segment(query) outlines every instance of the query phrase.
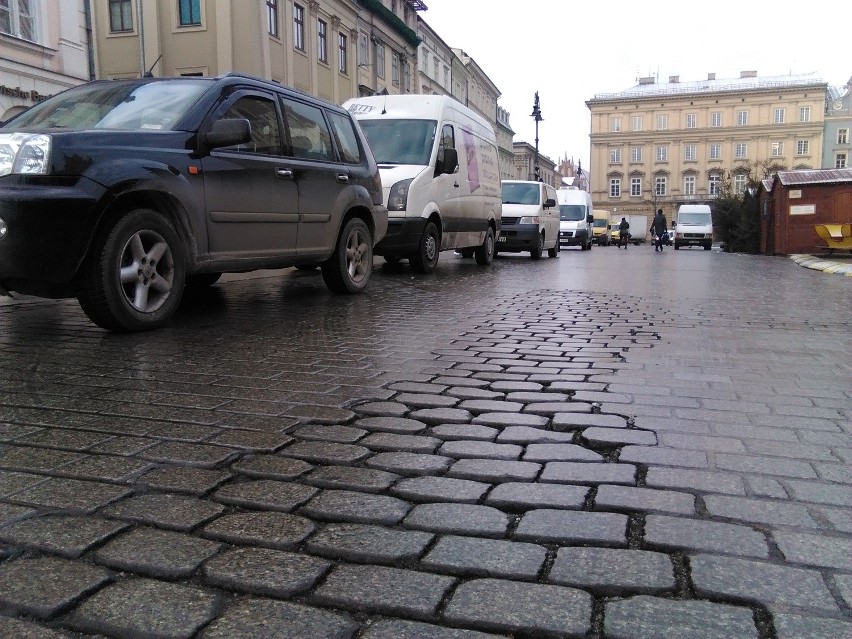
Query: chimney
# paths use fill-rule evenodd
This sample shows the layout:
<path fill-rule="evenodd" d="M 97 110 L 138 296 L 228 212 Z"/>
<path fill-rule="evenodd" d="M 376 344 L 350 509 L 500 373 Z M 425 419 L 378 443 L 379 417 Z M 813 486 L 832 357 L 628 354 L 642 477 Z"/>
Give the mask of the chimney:
<path fill-rule="evenodd" d="M 710 81 L 716 80 L 716 74 L 714 73 L 708 73 L 708 75 L 707 80 Z"/>
<path fill-rule="evenodd" d="M 741 71 L 740 76 L 740 78 L 752 78 L 757 77 L 757 71 L 755 70 L 749 70 L 745 71 Z"/>
<path fill-rule="evenodd" d="M 672 75 L 674 76 L 669 76 L 669 83 L 679 83 L 679 75 Z"/>
<path fill-rule="evenodd" d="M 646 77 L 640 77 L 639 80 L 639 85 L 645 85 L 654 84 L 655 82 L 655 77 L 653 76 L 648 76 Z"/>

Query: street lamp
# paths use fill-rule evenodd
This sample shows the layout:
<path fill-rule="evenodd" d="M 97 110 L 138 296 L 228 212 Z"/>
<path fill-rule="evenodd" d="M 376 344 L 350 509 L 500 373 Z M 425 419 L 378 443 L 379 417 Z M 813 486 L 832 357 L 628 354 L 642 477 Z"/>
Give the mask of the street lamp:
<path fill-rule="evenodd" d="M 539 163 L 539 150 L 538 146 L 539 142 L 538 129 L 539 122 L 543 120 L 541 114 L 539 96 L 538 92 L 535 93 L 534 105 L 531 117 L 533 117 L 535 121 L 535 149 L 534 176 L 536 181 L 541 181 L 541 175 Z"/>

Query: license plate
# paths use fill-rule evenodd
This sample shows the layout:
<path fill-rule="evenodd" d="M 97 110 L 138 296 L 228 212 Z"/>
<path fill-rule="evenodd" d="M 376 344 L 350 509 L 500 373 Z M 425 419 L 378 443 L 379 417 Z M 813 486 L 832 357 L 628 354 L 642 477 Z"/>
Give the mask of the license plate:
<path fill-rule="evenodd" d="M 498 238 L 498 242 L 505 242 L 507 241 L 507 237 L 502 235 Z"/>

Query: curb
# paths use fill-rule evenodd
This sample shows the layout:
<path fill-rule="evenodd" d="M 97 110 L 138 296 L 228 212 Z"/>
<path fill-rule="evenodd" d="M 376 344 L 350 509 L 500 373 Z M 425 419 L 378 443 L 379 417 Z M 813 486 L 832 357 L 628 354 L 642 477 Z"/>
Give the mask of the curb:
<path fill-rule="evenodd" d="M 852 263 L 843 263 L 836 261 L 829 260 L 805 254 L 793 254 L 788 257 L 801 266 L 812 269 L 822 271 L 828 273 L 835 273 L 848 276 L 852 276 Z"/>

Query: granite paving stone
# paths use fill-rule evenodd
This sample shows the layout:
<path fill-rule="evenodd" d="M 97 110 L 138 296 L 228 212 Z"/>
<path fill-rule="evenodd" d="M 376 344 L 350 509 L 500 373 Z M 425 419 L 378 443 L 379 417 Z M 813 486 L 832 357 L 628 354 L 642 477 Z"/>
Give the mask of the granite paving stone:
<path fill-rule="evenodd" d="M 240 460 L 231 465 L 232 470 L 243 475 L 254 478 L 271 479 L 286 481 L 291 481 L 300 477 L 314 468 L 312 464 L 302 460 L 271 454 L 263 454 Z"/>
<path fill-rule="evenodd" d="M 569 461 L 583 462 L 599 462 L 605 460 L 602 454 L 590 450 L 579 445 L 567 443 L 547 444 L 535 443 L 527 445 L 523 457 L 523 461 L 542 462 Z"/>
<path fill-rule="evenodd" d="M 356 523 L 370 523 L 391 525 L 399 522 L 404 518 L 411 508 L 411 504 L 406 501 L 390 496 L 342 490 L 329 490 L 322 491 L 300 509 L 300 513 L 306 516 L 322 520 Z"/>
<path fill-rule="evenodd" d="M 309 552 L 328 557 L 354 562 L 374 562 L 395 564 L 399 562 L 411 561 L 419 558 L 435 536 L 430 533 L 373 525 L 344 523 L 340 524 L 333 523 L 324 526 L 304 544 Z"/>
<path fill-rule="evenodd" d="M 333 488 L 352 489 L 367 492 L 380 492 L 388 488 L 400 479 L 400 475 L 380 470 L 358 467 L 336 466 L 327 466 L 316 468 L 304 477 L 304 482 L 323 488 Z"/>
<path fill-rule="evenodd" d="M 296 639 L 352 639 L 360 626 L 350 615 L 307 606 L 296 603 L 258 598 L 245 598 L 234 601 L 224 613 L 204 629 L 203 639 L 234 639 L 238 637 L 249 639 L 279 639 L 285 637 Z"/>
<path fill-rule="evenodd" d="M 539 509 L 524 513 L 512 537 L 518 540 L 540 543 L 568 544 L 592 542 L 605 546 L 617 545 L 621 546 L 626 545 L 626 536 L 628 517 L 622 514 L 548 509 Z"/>
<path fill-rule="evenodd" d="M 137 527 L 109 541 L 93 553 L 93 559 L 100 564 L 120 570 L 140 573 L 149 576 L 176 579 L 188 577 L 207 559 L 221 550 L 222 544 L 182 533 L 141 527 Z"/>
<path fill-rule="evenodd" d="M 446 394 L 461 400 L 501 400 L 505 398 L 504 393 L 477 387 L 454 386 L 446 391 Z"/>
<path fill-rule="evenodd" d="M 627 599 L 610 601 L 605 604 L 604 621 L 604 631 L 608 639 L 716 639 L 758 639 L 760 635 L 754 623 L 751 610 L 747 608 L 703 601 L 676 601 L 643 595 Z"/>
<path fill-rule="evenodd" d="M 117 483 L 125 483 L 140 475 L 152 467 L 151 463 L 126 457 L 107 455 L 87 455 L 86 457 L 63 466 L 59 472 L 63 475 L 81 479 L 100 480 Z"/>
<path fill-rule="evenodd" d="M 106 507 L 100 513 L 108 517 L 143 523 L 165 528 L 186 532 L 220 515 L 225 510 L 222 505 L 189 496 L 168 494 L 148 494 L 130 497 Z"/>
<path fill-rule="evenodd" d="M 261 432 L 243 429 L 229 429 L 210 439 L 210 443 L 240 449 L 255 451 L 273 452 L 292 442 L 292 437 L 278 433 Z"/>
<path fill-rule="evenodd" d="M 375 451 L 399 451 L 428 454 L 434 452 L 441 445 L 442 441 L 438 438 L 421 435 L 413 435 L 389 433 L 373 433 L 362 439 L 359 443 L 368 448 Z"/>
<path fill-rule="evenodd" d="M 552 422 L 553 430 L 560 431 L 576 430 L 595 426 L 609 428 L 627 428 L 627 419 L 618 415 L 606 414 L 593 414 L 589 412 L 580 413 L 572 412 L 566 412 L 553 414 Z"/>
<path fill-rule="evenodd" d="M 547 417 L 538 415 L 507 412 L 483 412 L 472 419 L 472 423 L 498 428 L 517 426 L 523 426 L 543 428 L 546 427 L 549 421 Z"/>
<path fill-rule="evenodd" d="M 669 432 L 664 431 L 659 433 L 660 443 L 668 447 L 710 452 L 737 453 L 747 453 L 746 449 L 742 441 L 731 437 L 715 436 L 704 436 L 691 433 Z"/>
<path fill-rule="evenodd" d="M 8 496 L 6 501 L 69 513 L 79 513 L 90 514 L 101 508 L 130 494 L 131 490 L 127 487 L 98 482 L 63 478 L 50 478 L 45 481 L 17 492 L 13 495 Z"/>
<path fill-rule="evenodd" d="M 852 490 L 849 485 L 828 485 L 824 481 L 816 482 L 797 480 L 788 480 L 784 483 L 790 488 L 790 496 L 795 500 L 804 502 L 852 507 Z"/>
<path fill-rule="evenodd" d="M 690 557 L 691 574 L 696 593 L 706 597 L 718 597 L 725 596 L 766 605 L 774 604 L 834 612 L 838 611 L 838 606 L 818 571 L 744 559 L 700 554 Z"/>
<path fill-rule="evenodd" d="M 654 488 L 667 488 L 698 491 L 704 493 L 720 493 L 732 495 L 745 495 L 744 481 L 738 474 L 699 470 L 691 470 L 652 466 L 646 472 L 646 486 Z"/>
<path fill-rule="evenodd" d="M 450 623 L 487 630 L 541 638 L 583 637 L 590 631 L 592 600 L 590 595 L 580 590 L 559 586 L 491 579 L 476 579 L 460 585 L 453 594 L 444 612 L 444 618 Z"/>
<path fill-rule="evenodd" d="M 263 548 L 242 547 L 229 549 L 212 558 L 205 563 L 202 569 L 203 580 L 208 584 L 232 590 L 282 598 L 288 598 L 306 591 L 313 587 L 331 567 L 331 562 L 322 559 L 286 551 Z"/>
<path fill-rule="evenodd" d="M 46 476 L 37 474 L 13 471 L 0 471 L 0 498 L 3 498 L 25 488 L 36 485 L 46 480 Z"/>
<path fill-rule="evenodd" d="M 446 395 L 413 393 L 399 393 L 394 399 L 398 402 L 416 410 L 419 408 L 452 408 L 458 405 L 461 409 L 466 407 L 460 405 L 460 399 Z"/>
<path fill-rule="evenodd" d="M 8 470 L 46 472 L 55 471 L 68 464 L 85 458 L 84 454 L 75 452 L 7 445 L 0 449 L 0 468 Z"/>
<path fill-rule="evenodd" d="M 210 444 L 172 441 L 167 441 L 156 444 L 140 453 L 140 457 L 153 461 L 168 464 L 189 465 L 204 468 L 214 468 L 236 454 L 232 448 Z"/>
<path fill-rule="evenodd" d="M 657 442 L 657 436 L 651 431 L 645 430 L 618 428 L 612 428 L 590 427 L 582 431 L 582 438 L 592 445 L 606 446 L 637 445 L 655 445 Z"/>
<path fill-rule="evenodd" d="M 390 432 L 402 434 L 414 434 L 423 432 L 428 428 L 425 422 L 407 418 L 399 417 L 368 417 L 357 420 L 353 425 L 357 428 L 372 432 Z"/>
<path fill-rule="evenodd" d="M 370 467 L 401 475 L 412 476 L 417 476 L 442 473 L 448 469 L 453 462 L 452 458 L 436 455 L 401 452 L 378 453 L 366 460 L 365 464 Z"/>
<path fill-rule="evenodd" d="M 836 590 L 848 607 L 852 608 L 852 574 L 835 574 L 832 578 Z"/>
<path fill-rule="evenodd" d="M 73 612 L 69 620 L 71 626 L 87 632 L 99 633 L 129 639 L 190 639 L 201 628 L 213 620 L 217 612 L 220 599 L 218 595 L 195 587 L 148 579 L 125 579 L 104 588 L 84 602 Z"/>
<path fill-rule="evenodd" d="M 797 533 L 782 531 L 773 531 L 772 536 L 787 561 L 793 563 L 835 569 L 852 572 L 852 541 L 847 537 L 833 537 L 804 533 Z"/>
<path fill-rule="evenodd" d="M 533 481 L 541 471 L 541 464 L 525 461 L 515 461 L 472 459 L 461 459 L 452 464 L 446 474 L 452 477 L 495 483 L 510 481 Z"/>
<path fill-rule="evenodd" d="M 45 515 L 13 523 L 0 529 L 0 541 L 71 559 L 77 558 L 92 548 L 103 542 L 127 527 L 126 523 L 106 520 L 93 517 L 56 515 Z"/>
<path fill-rule="evenodd" d="M 268 480 L 254 480 L 232 483 L 222 486 L 213 493 L 212 498 L 221 503 L 265 510 L 276 510 L 288 512 L 293 510 L 306 502 L 317 493 L 318 489 L 297 483 Z"/>
<path fill-rule="evenodd" d="M 695 499 L 693 495 L 681 492 L 624 486 L 600 485 L 595 498 L 595 510 L 616 510 L 661 512 L 690 515 L 695 513 Z"/>
<path fill-rule="evenodd" d="M 628 445 L 621 449 L 618 461 L 639 463 L 649 465 L 681 467 L 705 469 L 710 468 L 707 453 L 700 451 L 692 451 L 654 446 L 642 446 Z"/>
<path fill-rule="evenodd" d="M 526 426 L 509 426 L 502 430 L 497 437 L 498 443 L 529 444 L 557 444 L 572 443 L 574 439 L 574 432 L 560 432 L 552 431 L 539 427 L 538 428 Z"/>
<path fill-rule="evenodd" d="M 777 639 L 847 639 L 852 636 L 852 621 L 840 619 L 833 619 L 790 614 L 774 614 L 773 619 Z"/>
<path fill-rule="evenodd" d="M 154 469 L 146 473 L 138 479 L 137 483 L 151 490 L 192 494 L 198 496 L 207 494 L 232 477 L 231 473 L 224 470 L 213 470 L 191 467 L 167 467 Z"/>
<path fill-rule="evenodd" d="M 752 497 L 769 497 L 775 499 L 789 499 L 790 495 L 782 483 L 775 479 L 761 476 L 747 476 L 744 480 L 747 494 Z"/>
<path fill-rule="evenodd" d="M 250 545 L 276 549 L 293 550 L 317 528 L 312 521 L 300 516 L 278 512 L 237 512 L 224 515 L 205 526 L 201 532 L 205 537 L 239 545 Z"/>
<path fill-rule="evenodd" d="M 770 475 L 806 479 L 816 479 L 817 475 L 811 463 L 802 460 L 784 459 L 773 457 L 767 457 L 718 453 L 714 456 L 716 468 L 723 470 L 730 470 L 738 472 Z"/>
<path fill-rule="evenodd" d="M 469 423 L 473 417 L 472 413 L 466 410 L 458 408 L 427 408 L 416 410 L 410 413 L 409 418 L 423 422 L 431 425 L 457 423 Z"/>
<path fill-rule="evenodd" d="M 479 425 L 465 424 L 441 424 L 434 426 L 431 430 L 431 434 L 446 441 L 464 440 L 481 441 L 494 441 L 500 432 L 498 429 Z"/>
<path fill-rule="evenodd" d="M 709 495 L 704 497 L 704 502 L 708 512 L 712 516 L 739 520 L 748 522 L 775 525 L 794 526 L 817 529 L 818 525 L 804 505 L 793 503 L 754 498 L 718 495 Z"/>
<path fill-rule="evenodd" d="M 471 630 L 444 627 L 423 622 L 409 621 L 394 619 L 382 619 L 372 624 L 360 635 L 360 639 L 508 639 L 508 635 L 498 635 Z"/>
<path fill-rule="evenodd" d="M 506 533 L 509 525 L 509 516 L 497 509 L 488 506 L 465 504 L 438 504 L 419 504 L 414 507 L 402 523 L 407 528 L 424 530 L 433 532 L 499 538 L 503 537 Z"/>
<path fill-rule="evenodd" d="M 443 443 L 438 452 L 445 456 L 457 459 L 468 458 L 475 458 L 509 460 L 518 460 L 523 452 L 523 447 L 513 444 L 485 442 L 484 441 L 452 441 Z"/>
<path fill-rule="evenodd" d="M 0 616 L 0 636 L 12 639 L 73 639 L 71 635 L 65 632 L 48 628 L 29 621 L 24 621 L 8 617 L 4 617 Z"/>
<path fill-rule="evenodd" d="M 552 483 L 507 482 L 495 486 L 487 496 L 485 500 L 485 504 L 511 512 L 524 512 L 529 510 L 541 508 L 562 509 L 582 509 L 589 488 Z"/>
<path fill-rule="evenodd" d="M 319 604 L 340 608 L 427 620 L 434 619 L 439 605 L 447 593 L 456 584 L 456 579 L 452 577 L 396 568 L 376 566 L 338 565 L 330 573 L 324 583 L 320 585 L 310 599 Z"/>
<path fill-rule="evenodd" d="M 584 547 L 564 547 L 558 549 L 555 559 L 545 580 L 549 583 L 575 587 L 588 590 L 608 596 L 643 593 L 648 594 L 674 590 L 676 586 L 673 567 L 670 557 L 663 553 L 640 550 Z"/>
<path fill-rule="evenodd" d="M 439 501 L 465 503 L 477 503 L 487 491 L 491 488 L 491 484 L 482 482 L 448 477 L 416 477 L 401 480 L 392 487 L 391 492 L 395 495 L 403 499 L 414 502 L 434 502 Z"/>
<path fill-rule="evenodd" d="M 492 413 L 499 414 L 519 414 L 524 407 L 524 403 L 492 399 L 469 399 L 458 402 L 458 408 L 466 410 L 473 414 L 478 416 L 487 415 Z M 483 422 L 478 422 L 475 418 L 473 423 L 485 423 Z"/>
<path fill-rule="evenodd" d="M 569 402 L 552 401 L 550 402 L 539 402 L 527 404 L 524 408 L 524 414 L 530 414 L 544 416 L 555 419 L 556 415 L 563 415 L 567 413 L 586 414 L 592 412 L 592 405 L 587 403 L 571 401 Z M 567 430 L 558 428 L 554 425 L 554 430 Z"/>
<path fill-rule="evenodd" d="M 648 547 L 702 551 L 762 558 L 768 557 L 769 551 L 765 537 L 762 533 L 747 526 L 688 518 L 649 514 L 645 520 L 645 542 Z"/>
<path fill-rule="evenodd" d="M 583 484 L 597 485 L 602 483 L 624 485 L 633 485 L 636 481 L 636 468 L 633 464 L 610 463 L 564 462 L 563 461 L 547 462 L 539 478 L 540 482 Z"/>
<path fill-rule="evenodd" d="M 464 577 L 496 577 L 510 579 L 531 581 L 536 579 L 547 557 L 547 549 L 542 546 L 521 542 L 446 535 L 441 538 L 421 560 L 420 564 L 428 570 L 441 573 L 448 573 Z"/>
<path fill-rule="evenodd" d="M 40 619 L 49 619 L 73 605 L 84 596 L 104 586 L 111 578 L 110 571 L 82 562 L 50 557 L 37 557 L 35 558 L 21 558 L 0 564 L 0 606 L 19 614 L 31 615 Z"/>
<path fill-rule="evenodd" d="M 280 454 L 313 463 L 340 464 L 352 464 L 364 459 L 372 453 L 368 448 L 359 445 L 322 441 L 298 441 L 281 450 Z"/>

